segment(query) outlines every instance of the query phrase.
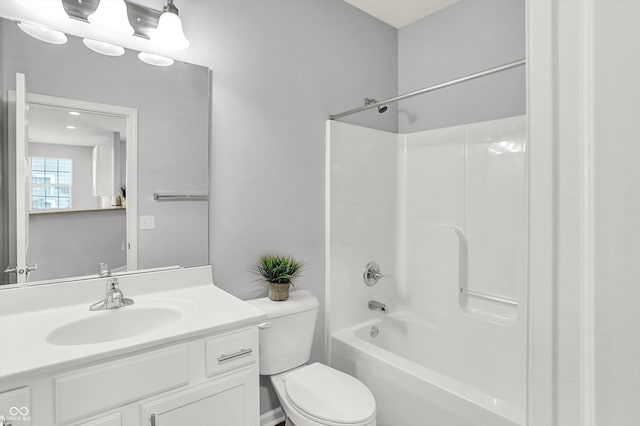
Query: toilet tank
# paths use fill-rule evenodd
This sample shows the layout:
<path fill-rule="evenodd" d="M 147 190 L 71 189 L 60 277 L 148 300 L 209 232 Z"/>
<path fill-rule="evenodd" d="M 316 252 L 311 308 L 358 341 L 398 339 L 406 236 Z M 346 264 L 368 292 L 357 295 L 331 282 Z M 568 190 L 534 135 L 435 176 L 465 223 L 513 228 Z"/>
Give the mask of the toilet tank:
<path fill-rule="evenodd" d="M 273 301 L 266 297 L 258 299 L 248 300 L 247 302 L 266 313 L 268 317 L 266 321 L 259 325 L 259 369 L 261 375 L 271 375 L 283 372 L 304 364 L 310 359 L 311 350 L 319 302 L 310 292 L 303 290 L 290 292 L 289 300 L 283 301 Z"/>

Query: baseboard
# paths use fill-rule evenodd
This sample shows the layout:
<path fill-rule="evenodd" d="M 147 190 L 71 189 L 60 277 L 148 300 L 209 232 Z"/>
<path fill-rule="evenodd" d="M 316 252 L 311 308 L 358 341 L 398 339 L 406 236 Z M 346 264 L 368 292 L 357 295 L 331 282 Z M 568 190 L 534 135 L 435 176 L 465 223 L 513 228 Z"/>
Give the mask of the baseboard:
<path fill-rule="evenodd" d="M 278 407 L 265 413 L 260 416 L 260 426 L 274 426 L 284 421 L 285 417 L 284 413 L 280 407 Z"/>

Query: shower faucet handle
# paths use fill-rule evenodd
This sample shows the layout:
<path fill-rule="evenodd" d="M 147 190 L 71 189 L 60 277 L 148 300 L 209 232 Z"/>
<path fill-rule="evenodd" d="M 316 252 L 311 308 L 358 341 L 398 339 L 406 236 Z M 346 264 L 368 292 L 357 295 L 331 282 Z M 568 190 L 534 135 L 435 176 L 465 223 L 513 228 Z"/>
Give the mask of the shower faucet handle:
<path fill-rule="evenodd" d="M 368 286 L 372 286 L 376 284 L 382 278 L 387 276 L 380 273 L 380 266 L 375 262 L 369 262 L 365 267 L 363 274 L 363 279 L 364 283 Z"/>

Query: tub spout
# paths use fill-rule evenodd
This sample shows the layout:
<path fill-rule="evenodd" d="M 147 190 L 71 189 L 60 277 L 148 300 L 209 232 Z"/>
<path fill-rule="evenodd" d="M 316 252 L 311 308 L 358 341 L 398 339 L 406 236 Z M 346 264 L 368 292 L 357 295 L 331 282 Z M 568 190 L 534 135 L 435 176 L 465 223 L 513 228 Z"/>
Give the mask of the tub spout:
<path fill-rule="evenodd" d="M 387 305 L 379 301 L 371 300 L 368 304 L 369 309 L 372 310 L 377 311 L 384 312 L 386 313 L 388 311 L 386 306 Z"/>

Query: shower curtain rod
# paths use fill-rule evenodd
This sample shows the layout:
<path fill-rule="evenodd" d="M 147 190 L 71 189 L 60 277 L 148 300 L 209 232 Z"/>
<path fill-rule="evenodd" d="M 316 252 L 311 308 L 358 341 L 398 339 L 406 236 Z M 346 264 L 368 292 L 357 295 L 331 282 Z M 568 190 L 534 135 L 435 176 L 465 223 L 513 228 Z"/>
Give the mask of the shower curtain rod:
<path fill-rule="evenodd" d="M 363 111 L 381 106 L 387 104 L 437 90 L 496 73 L 520 66 L 526 64 L 526 59 L 521 59 L 503 65 L 472 74 L 449 81 L 394 97 L 366 105 L 343 112 L 329 116 L 329 120 L 334 120 Z"/>

